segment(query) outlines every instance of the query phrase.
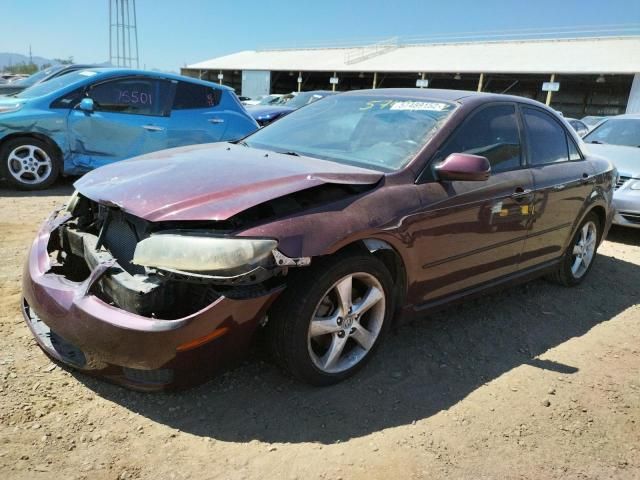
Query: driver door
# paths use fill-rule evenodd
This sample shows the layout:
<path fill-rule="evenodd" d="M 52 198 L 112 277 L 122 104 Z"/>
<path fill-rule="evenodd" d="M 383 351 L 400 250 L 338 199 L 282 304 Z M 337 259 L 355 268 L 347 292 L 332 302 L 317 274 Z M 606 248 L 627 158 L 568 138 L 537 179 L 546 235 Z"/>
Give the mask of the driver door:
<path fill-rule="evenodd" d="M 533 180 L 531 172 L 524 165 L 519 122 L 515 103 L 492 103 L 477 110 L 456 130 L 435 157 L 431 165 L 439 163 L 452 153 L 466 153 L 485 156 L 491 164 L 491 175 L 487 181 L 438 181 L 434 178 L 418 186 L 422 201 L 426 208 L 417 224 L 414 247 L 421 266 L 415 297 L 425 303 L 515 273 L 518 267 L 533 213 Z"/>
<path fill-rule="evenodd" d="M 78 109 L 71 110 L 68 119 L 68 124 L 71 158 L 75 166 L 81 169 L 92 169 L 110 163 L 150 152 L 167 148 L 167 130 L 174 87 L 172 83 L 162 79 L 140 76 L 136 76 L 109 80 L 91 85 L 86 91 L 86 96 L 94 100 L 94 111 L 88 112 Z"/>

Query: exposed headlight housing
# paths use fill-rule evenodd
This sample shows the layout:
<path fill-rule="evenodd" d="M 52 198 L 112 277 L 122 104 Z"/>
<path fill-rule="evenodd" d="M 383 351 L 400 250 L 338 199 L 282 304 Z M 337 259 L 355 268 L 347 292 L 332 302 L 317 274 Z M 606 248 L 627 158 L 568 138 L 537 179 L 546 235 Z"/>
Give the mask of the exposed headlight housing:
<path fill-rule="evenodd" d="M 0 114 L 5 113 L 9 113 L 17 111 L 21 109 L 22 107 L 22 103 L 15 103 L 17 104 L 1 105 L 0 106 Z"/>
<path fill-rule="evenodd" d="M 77 190 L 76 190 L 69 199 L 67 203 L 66 210 L 71 213 L 73 214 L 74 211 L 78 203 L 79 199 L 79 194 Z"/>
<path fill-rule="evenodd" d="M 270 239 L 258 239 L 237 237 L 229 238 L 201 235 L 189 232 L 189 234 L 163 233 L 153 235 L 139 242 L 136 247 L 132 263 L 139 265 L 172 271 L 197 273 L 221 271 L 246 270 L 266 259 L 278 245 L 277 241 Z"/>

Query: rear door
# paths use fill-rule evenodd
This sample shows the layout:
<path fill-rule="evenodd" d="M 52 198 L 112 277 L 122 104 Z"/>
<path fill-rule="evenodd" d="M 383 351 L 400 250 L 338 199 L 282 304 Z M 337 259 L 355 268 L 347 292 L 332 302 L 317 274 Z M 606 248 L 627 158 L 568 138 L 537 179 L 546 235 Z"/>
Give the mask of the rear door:
<path fill-rule="evenodd" d="M 531 173 L 525 168 L 519 122 L 515 104 L 499 102 L 480 107 L 452 135 L 435 157 L 431 165 L 437 164 L 453 153 L 467 153 L 485 156 L 491 164 L 491 177 L 486 181 L 450 181 L 430 182 L 419 186 L 424 203 L 427 207 L 416 234 L 415 245 L 421 258 L 422 276 L 417 284 L 421 291 L 415 293 L 425 302 L 499 278 L 516 272 L 529 227 L 533 185 Z"/>
<path fill-rule="evenodd" d="M 224 110 L 219 107 L 222 94 L 221 90 L 205 85 L 177 80 L 168 131 L 168 142 L 170 147 L 175 147 L 193 144 L 216 142 L 223 140 L 229 124 L 232 120 Z"/>
<path fill-rule="evenodd" d="M 135 76 L 106 80 L 89 86 L 84 94 L 94 100 L 94 112 L 87 112 L 77 109 L 71 110 L 68 119 L 68 127 L 72 162 L 77 166 L 89 169 L 146 153 L 167 148 L 167 130 L 174 85 L 166 80 L 142 76 Z"/>
<path fill-rule="evenodd" d="M 594 186 L 594 177 L 589 163 L 583 159 L 573 140 L 559 120 L 544 110 L 531 106 L 521 106 L 527 146 L 527 155 L 534 181 L 533 224 L 523 252 L 521 267 L 526 268 L 552 260 L 560 256 L 571 235 L 573 226 Z"/>

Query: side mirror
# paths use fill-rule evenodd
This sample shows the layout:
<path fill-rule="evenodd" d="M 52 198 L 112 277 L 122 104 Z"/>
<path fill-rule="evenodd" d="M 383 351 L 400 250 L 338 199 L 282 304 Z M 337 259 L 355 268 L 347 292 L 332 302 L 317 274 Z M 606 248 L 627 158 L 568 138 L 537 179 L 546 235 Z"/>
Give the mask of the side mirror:
<path fill-rule="evenodd" d="M 80 103 L 79 105 L 79 109 L 85 112 L 90 113 L 94 111 L 94 103 L 93 99 L 89 98 L 83 98 Z"/>
<path fill-rule="evenodd" d="M 453 153 L 447 157 L 444 161 L 435 167 L 435 171 L 439 180 L 456 181 L 485 181 L 490 177 L 491 167 L 489 162 L 486 157 L 469 154 L 459 153 Z"/>

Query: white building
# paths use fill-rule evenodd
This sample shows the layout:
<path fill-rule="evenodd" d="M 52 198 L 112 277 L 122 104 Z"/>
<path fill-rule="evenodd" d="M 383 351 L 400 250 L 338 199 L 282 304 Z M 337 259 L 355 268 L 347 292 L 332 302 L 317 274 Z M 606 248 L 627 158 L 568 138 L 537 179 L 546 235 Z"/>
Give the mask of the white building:
<path fill-rule="evenodd" d="M 243 95 L 250 96 L 269 93 L 283 93 L 299 90 L 333 89 L 342 90 L 394 87 L 415 87 L 418 80 L 427 80 L 429 88 L 447 88 L 515 94 L 550 102 L 552 106 L 567 116 L 606 115 L 640 111 L 640 36 L 610 37 L 543 40 L 514 40 L 419 44 L 401 43 L 395 39 L 374 44 L 352 47 L 309 48 L 244 51 L 189 65 L 181 70 L 184 74 L 227 84 Z M 542 90 L 543 82 L 553 82 L 559 90 L 550 94 Z"/>

